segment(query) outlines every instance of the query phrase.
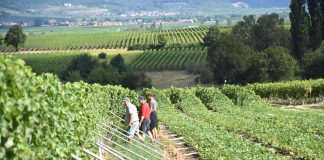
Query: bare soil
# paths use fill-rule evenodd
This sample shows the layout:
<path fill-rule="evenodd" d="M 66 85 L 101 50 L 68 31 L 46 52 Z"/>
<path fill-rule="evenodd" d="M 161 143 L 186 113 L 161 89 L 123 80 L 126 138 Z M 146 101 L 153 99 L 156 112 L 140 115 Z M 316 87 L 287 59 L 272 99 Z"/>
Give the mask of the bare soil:
<path fill-rule="evenodd" d="M 147 76 L 148 76 L 152 79 L 152 83 L 155 88 L 161 89 L 168 88 L 172 86 L 177 87 L 190 87 L 197 86 L 195 82 L 195 77 L 196 79 L 197 75 L 187 73 L 186 71 L 159 71 L 157 72 L 146 72 Z"/>
<path fill-rule="evenodd" d="M 188 147 L 182 138 L 175 134 L 171 134 L 169 130 L 164 125 L 160 125 L 159 137 L 158 137 L 160 141 L 166 145 L 166 150 L 168 154 L 168 157 L 172 160 L 198 160 L 199 158 L 199 156 L 196 151 L 195 152 L 192 148 Z"/>

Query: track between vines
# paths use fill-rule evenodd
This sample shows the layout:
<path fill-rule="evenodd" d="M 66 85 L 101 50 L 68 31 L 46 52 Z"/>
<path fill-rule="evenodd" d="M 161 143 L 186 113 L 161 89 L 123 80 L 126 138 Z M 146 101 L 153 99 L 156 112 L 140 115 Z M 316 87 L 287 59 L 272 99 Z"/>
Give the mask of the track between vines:
<path fill-rule="evenodd" d="M 191 148 L 184 142 L 183 137 L 180 136 L 176 134 L 172 134 L 165 125 L 161 124 L 160 125 L 160 130 L 159 134 L 160 140 L 166 143 L 170 143 L 172 145 L 171 147 L 169 146 L 167 150 L 168 150 L 170 158 L 170 159 L 175 160 L 198 160 L 199 158 L 199 153 Z"/>

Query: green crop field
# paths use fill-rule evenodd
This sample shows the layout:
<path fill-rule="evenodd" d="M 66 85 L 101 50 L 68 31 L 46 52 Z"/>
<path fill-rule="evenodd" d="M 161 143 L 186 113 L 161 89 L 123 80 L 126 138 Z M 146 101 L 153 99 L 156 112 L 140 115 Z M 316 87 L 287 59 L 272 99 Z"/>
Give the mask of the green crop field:
<path fill-rule="evenodd" d="M 27 51 L 19 52 L 12 56 L 20 58 L 26 61 L 27 65 L 31 66 L 34 72 L 39 73 L 54 73 L 58 74 L 62 72 L 71 62 L 75 57 L 83 53 L 88 53 L 94 57 L 94 58 L 98 58 L 98 54 L 102 52 L 107 53 L 107 58 L 104 60 L 99 60 L 109 62 L 113 56 L 120 54 L 124 57 L 126 65 L 135 70 L 184 70 L 189 65 L 197 64 L 201 64 L 205 62 L 207 54 L 207 49 L 200 47 L 193 47 L 189 48 L 172 48 L 156 50 L 134 51 L 129 51 L 121 49 L 110 49 L 88 50 L 81 50 L 59 51 Z"/>
<path fill-rule="evenodd" d="M 104 49 L 101 49 L 97 50 L 86 50 L 72 51 L 74 50 L 68 51 L 49 51 L 19 52 L 17 54 L 13 55 L 12 56 L 23 59 L 26 63 L 27 65 L 32 67 L 33 71 L 37 73 L 51 73 L 60 74 L 72 61 L 75 57 L 81 54 L 86 53 L 90 54 L 91 55 L 95 58 L 97 59 L 99 53 L 106 53 L 107 55 L 106 59 L 100 60 L 101 62 L 108 61 L 112 60 L 110 59 L 118 54 L 124 55 L 123 56 L 126 64 L 130 64 L 132 62 L 141 54 L 142 54 L 142 51 L 129 51 L 120 49 L 108 50 Z"/>
<path fill-rule="evenodd" d="M 184 137 L 190 145 L 199 151 L 202 159 L 217 159 L 221 158 L 236 159 L 281 159 L 285 157 L 295 158 L 316 159 L 323 159 L 323 152 L 322 148 L 324 144 L 322 137 L 324 128 L 321 121 L 324 119 L 323 114 L 290 111 L 273 108 L 262 102 L 259 96 L 255 95 L 252 91 L 236 86 L 225 86 L 221 89 L 210 88 L 184 89 L 172 88 L 159 93 L 160 97 L 158 100 L 163 105 L 160 113 L 162 121 L 176 133 Z"/>
<path fill-rule="evenodd" d="M 194 47 L 190 48 L 174 48 L 170 49 L 152 50 L 148 50 L 144 51 L 144 53 L 137 57 L 130 65 L 131 68 L 138 70 L 182 70 L 189 65 L 193 64 L 193 63 L 197 64 L 201 64 L 206 61 L 205 60 L 207 55 L 207 50 L 206 48 L 198 47 Z"/>
<path fill-rule="evenodd" d="M 37 50 L 71 50 L 86 49 L 121 48 L 127 48 L 132 46 L 141 45 L 155 45 L 158 43 L 157 40 L 158 35 L 164 35 L 168 40 L 168 45 L 175 44 L 185 44 L 183 45 L 197 44 L 202 42 L 202 39 L 205 35 L 208 29 L 207 27 L 201 27 L 199 28 L 176 29 L 170 30 L 148 31 L 141 31 L 119 32 L 108 32 L 88 33 L 80 34 L 76 33 L 62 34 L 36 35 L 29 35 L 24 45 L 22 50 L 32 51 Z M 9 47 L 2 46 L 3 50 L 8 51 L 13 50 Z"/>
<path fill-rule="evenodd" d="M 76 56 L 80 55 L 80 53 L 71 53 L 67 54 L 63 52 L 59 53 L 60 52 L 53 54 L 43 54 L 45 53 L 38 54 L 18 55 L 14 56 L 23 59 L 26 63 L 27 65 L 31 66 L 34 72 L 39 73 L 54 73 L 58 74 L 64 71 L 66 68 Z"/>
<path fill-rule="evenodd" d="M 148 89 L 141 91 L 135 91 L 116 86 L 101 86 L 97 84 L 91 85 L 82 82 L 62 84 L 55 76 L 49 74 L 37 76 L 24 66 L 23 61 L 10 58 L 0 55 L 1 104 L 0 111 L 1 124 L 0 137 L 5 142 L 0 144 L 0 159 L 69 159 L 73 154 L 86 159 L 90 159 L 81 149 L 86 148 L 95 153 L 99 150 L 95 143 L 101 141 L 92 131 L 109 136 L 107 132 L 97 127 L 99 122 L 107 119 L 121 126 L 124 124 L 113 120 L 107 113 L 112 111 L 122 116 L 125 108 L 120 104 L 123 97 L 128 96 L 138 105 L 136 99 L 139 95 L 153 92 L 159 105 L 158 118 L 173 133 L 181 136 L 187 145 L 197 151 L 201 159 L 207 160 L 214 159 L 324 159 L 323 121 L 324 115 L 320 113 L 286 110 L 272 107 L 262 101 L 261 97 L 255 94 L 250 88 L 231 85 L 225 85 L 220 88 L 193 88 L 189 89 L 177 88 L 172 88 L 164 90 Z M 118 141 L 115 136 L 113 140 L 144 157 L 144 159 L 158 159 L 131 146 L 127 143 Z M 324 83 L 317 83 L 318 97 L 324 97 Z M 142 159 L 126 152 L 133 159 Z M 114 148 L 119 147 L 106 143 Z M 285 90 L 288 95 L 290 90 Z M 119 148 L 121 152 L 126 150 Z"/>

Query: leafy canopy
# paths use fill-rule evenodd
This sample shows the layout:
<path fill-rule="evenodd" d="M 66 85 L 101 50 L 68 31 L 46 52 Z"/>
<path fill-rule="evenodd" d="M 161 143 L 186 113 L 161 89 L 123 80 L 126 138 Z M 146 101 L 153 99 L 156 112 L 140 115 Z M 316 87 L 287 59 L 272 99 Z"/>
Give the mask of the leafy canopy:
<path fill-rule="evenodd" d="M 214 75 L 214 80 L 218 83 L 224 83 L 225 80 L 230 83 L 243 83 L 244 81 L 241 76 L 247 70 L 248 66 L 248 62 L 253 52 L 251 48 L 247 45 L 240 41 L 236 36 L 229 34 L 222 34 L 217 40 L 215 37 L 215 41 L 210 48 L 209 46 L 207 60 L 212 71 Z"/>
<path fill-rule="evenodd" d="M 16 49 L 17 51 L 19 46 L 20 45 L 24 44 L 26 39 L 26 35 L 23 32 L 23 30 L 21 26 L 17 25 L 11 27 L 10 28 L 6 34 L 5 38 L 4 39 L 4 43 L 9 46 L 10 45 L 14 46 Z"/>

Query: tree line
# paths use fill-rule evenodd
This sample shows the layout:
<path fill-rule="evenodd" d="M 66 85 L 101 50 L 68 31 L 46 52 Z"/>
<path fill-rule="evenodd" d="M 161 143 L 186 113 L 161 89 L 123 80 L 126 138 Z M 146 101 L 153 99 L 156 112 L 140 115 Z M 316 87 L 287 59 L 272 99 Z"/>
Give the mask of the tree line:
<path fill-rule="evenodd" d="M 208 53 L 207 60 L 209 69 L 213 76 L 212 82 L 219 84 L 227 83 L 238 84 L 242 84 L 258 82 L 271 82 L 296 79 L 301 79 L 320 78 L 324 77 L 324 47 L 322 41 L 324 39 L 323 8 L 324 4 L 323 0 L 314 0 L 310 1 L 300 0 L 292 0 L 290 5 L 291 11 L 290 16 L 291 26 L 290 30 L 285 27 L 285 20 L 275 13 L 264 15 L 258 18 L 254 16 L 244 16 L 243 20 L 237 23 L 229 33 L 221 33 L 219 28 L 215 26 L 209 28 L 208 32 L 204 39 L 204 44 L 208 49 Z"/>
<path fill-rule="evenodd" d="M 102 63 L 97 59 L 86 53 L 85 53 L 76 57 L 65 70 L 62 74 L 58 75 L 63 82 L 75 82 L 84 81 L 90 84 L 97 83 L 103 85 L 109 84 L 114 85 L 121 85 L 126 88 L 133 89 L 140 89 L 150 87 L 152 86 L 150 77 L 149 79 L 144 72 L 135 72 L 126 66 L 123 56 L 119 54 L 112 58 L 110 62 Z M 99 59 L 106 59 L 105 53 L 99 53 Z"/>
<path fill-rule="evenodd" d="M 291 25 L 292 45 L 292 53 L 297 59 L 301 59 L 306 52 L 310 50 L 314 51 L 320 47 L 322 39 L 324 41 L 324 0 L 292 0 L 290 7 L 291 11 L 290 16 Z"/>

